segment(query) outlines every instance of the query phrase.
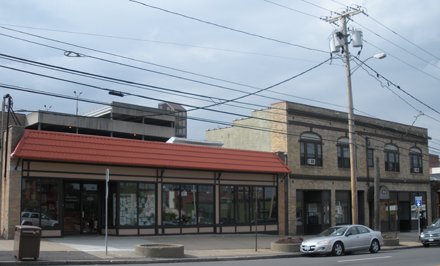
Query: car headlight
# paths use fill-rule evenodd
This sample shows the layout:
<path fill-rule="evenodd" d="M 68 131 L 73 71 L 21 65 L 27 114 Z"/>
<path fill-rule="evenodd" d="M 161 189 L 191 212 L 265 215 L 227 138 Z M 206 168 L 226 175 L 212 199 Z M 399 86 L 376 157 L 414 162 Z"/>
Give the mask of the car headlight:
<path fill-rule="evenodd" d="M 320 245 L 327 245 L 331 242 L 328 240 L 320 240 L 322 241 L 318 241 L 317 244 Z"/>
<path fill-rule="evenodd" d="M 424 237 L 424 232 L 421 232 L 420 237 Z"/>

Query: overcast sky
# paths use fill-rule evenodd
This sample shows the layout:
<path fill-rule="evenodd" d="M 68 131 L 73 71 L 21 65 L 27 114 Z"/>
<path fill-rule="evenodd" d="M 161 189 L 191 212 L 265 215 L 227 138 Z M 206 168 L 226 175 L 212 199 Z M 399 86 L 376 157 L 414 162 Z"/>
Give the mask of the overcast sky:
<path fill-rule="evenodd" d="M 440 3 L 436 0 L 415 1 L 409 0 L 339 1 L 294 0 L 136 0 L 141 3 L 126 0 L 2 0 L 0 11 L 1 64 L 0 83 L 73 97 L 81 92 L 79 98 L 107 103 L 118 101 L 156 107 L 159 101 L 164 100 L 180 103 L 188 110 L 243 96 L 295 76 L 329 59 L 329 35 L 338 27 L 319 18 L 334 16 L 350 6 L 361 5 L 366 14 L 353 15 L 348 27 L 363 30 L 364 44 L 359 56 L 360 62 L 380 52 L 388 54 L 384 60 L 372 59 L 364 62 L 379 74 L 359 68 L 352 75 L 355 113 L 429 129 L 431 153 L 440 154 L 440 104 L 438 98 L 440 79 Z M 347 112 L 346 80 L 344 64 L 337 54 L 332 60 L 267 91 L 225 104 L 210 108 L 231 113 L 225 114 L 200 109 L 189 112 L 188 138 L 203 140 L 205 130 L 225 126 L 217 123 L 202 122 L 197 120 L 212 120 L 229 123 L 277 101 L 286 100 Z M 0 88 L 2 95 L 9 94 L 13 97 L 15 110 L 49 110 L 75 114 L 76 101 L 8 89 Z M 50 70 L 11 60 L 11 56 L 133 82 L 159 87 L 152 91 L 144 86 L 133 87 Z M 103 106 L 79 101 L 79 114 L 90 112 Z M 105 88 L 138 95 L 121 97 L 109 95 Z M 48 78 L 55 77 L 93 86 L 86 86 Z M 356 56 L 361 49 L 350 47 L 352 55 Z M 352 59 L 352 69 L 356 69 L 356 60 Z M 65 56 L 65 51 L 72 51 L 71 56 Z M 75 52 L 84 56 L 74 58 Z"/>

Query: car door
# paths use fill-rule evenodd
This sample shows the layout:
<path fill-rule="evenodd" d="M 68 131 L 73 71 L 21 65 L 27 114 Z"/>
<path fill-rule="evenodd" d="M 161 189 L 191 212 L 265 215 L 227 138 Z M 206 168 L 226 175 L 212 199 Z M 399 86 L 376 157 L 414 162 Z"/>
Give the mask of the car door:
<path fill-rule="evenodd" d="M 368 249 L 370 247 L 372 236 L 372 234 L 368 228 L 361 226 L 356 226 L 358 232 L 359 242 L 360 248 L 364 249 Z"/>
<path fill-rule="evenodd" d="M 347 231 L 344 238 L 344 247 L 346 251 L 349 251 L 356 250 L 360 249 L 361 244 L 360 246 L 359 234 L 356 226 L 351 226 Z"/>

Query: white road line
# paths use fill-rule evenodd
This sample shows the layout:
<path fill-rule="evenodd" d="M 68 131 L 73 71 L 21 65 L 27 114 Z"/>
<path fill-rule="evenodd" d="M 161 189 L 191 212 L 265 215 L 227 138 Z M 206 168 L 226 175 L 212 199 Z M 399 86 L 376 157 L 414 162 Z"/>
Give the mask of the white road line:
<path fill-rule="evenodd" d="M 337 261 L 339 263 L 348 262 L 363 261 L 370 260 L 374 260 L 383 259 L 390 258 L 393 256 L 384 256 L 380 257 L 373 257 L 358 259 L 347 260 L 343 260 Z"/>

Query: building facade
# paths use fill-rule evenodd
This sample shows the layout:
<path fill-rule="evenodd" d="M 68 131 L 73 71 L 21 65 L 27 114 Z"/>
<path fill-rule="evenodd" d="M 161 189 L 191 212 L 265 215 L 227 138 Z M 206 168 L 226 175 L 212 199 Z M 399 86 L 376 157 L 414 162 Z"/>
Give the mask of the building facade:
<path fill-rule="evenodd" d="M 206 139 L 223 142 L 225 147 L 274 152 L 280 151 L 287 154 L 288 165 L 293 170 L 288 185 L 288 231 L 292 234 L 313 234 L 332 225 L 351 223 L 351 202 L 350 157 L 348 137 L 348 125 L 347 114 L 333 110 L 288 102 L 274 103 L 270 108 L 253 112 L 250 118 L 234 121 L 232 127 L 210 130 L 206 132 Z M 375 227 L 383 231 L 405 231 L 417 229 L 419 211 L 426 213 L 429 222 L 432 218 L 430 202 L 431 196 L 429 177 L 428 134 L 427 129 L 361 116 L 355 116 L 355 141 L 357 160 L 357 172 L 358 222 L 373 227 L 374 217 L 374 181 L 376 177 L 379 192 L 380 202 L 377 212 L 379 222 Z M 422 197 L 422 206 L 415 206 L 415 196 Z"/>
<path fill-rule="evenodd" d="M 284 222 L 283 183 L 290 170 L 276 154 L 272 153 L 136 140 L 60 132 L 25 129 L 21 127 L 11 127 L 7 151 L 11 151 L 2 172 L 3 177 L 1 202 L 2 208 L 0 224 L 3 238 L 13 238 L 15 226 L 21 224 L 30 224 L 42 227 L 44 236 L 59 236 L 85 234 L 104 234 L 106 216 L 110 235 L 155 235 L 197 233 L 243 233 L 257 230 L 261 232 L 277 232 L 284 229 L 280 224 Z"/>

